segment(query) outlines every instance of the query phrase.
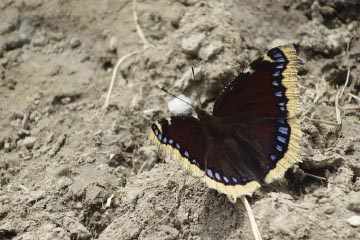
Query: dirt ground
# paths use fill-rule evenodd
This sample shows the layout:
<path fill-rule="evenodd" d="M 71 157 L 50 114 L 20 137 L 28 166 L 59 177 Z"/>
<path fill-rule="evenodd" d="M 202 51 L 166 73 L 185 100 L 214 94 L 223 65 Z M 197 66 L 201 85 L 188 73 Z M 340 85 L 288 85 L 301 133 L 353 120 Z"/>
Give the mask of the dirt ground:
<path fill-rule="evenodd" d="M 293 43 L 304 63 L 299 73 L 302 106 L 299 115 L 302 124 L 301 163 L 288 171 L 284 179 L 258 190 L 249 198 L 263 239 L 360 239 L 360 53 L 360 2 L 356 0 L 282 0 L 208 1 L 182 0 L 138 0 L 136 9 L 139 25 L 150 45 L 144 45 L 136 30 L 132 9 L 132 1 L 106 0 L 102 1 L 34 0 L 0 0 L 0 239 L 24 240 L 37 239 L 103 239 L 253 239 L 250 225 L 244 208 L 240 203 L 232 204 L 226 197 L 208 188 L 197 179 L 192 177 L 170 158 L 160 162 L 156 149 L 147 138 L 148 126 L 157 119 L 168 115 L 167 102 L 173 98 L 161 92 L 160 87 L 164 86 L 176 94 L 184 94 L 196 102 L 196 88 L 198 84 L 204 107 L 210 110 L 217 93 L 231 78 L 265 50 L 278 45 Z M 102 119 L 101 114 L 114 68 L 119 58 L 133 52 L 120 66 L 108 107 Z M 199 71 L 195 82 L 189 73 L 191 65 Z M 346 50 L 351 38 L 350 51 Z"/>

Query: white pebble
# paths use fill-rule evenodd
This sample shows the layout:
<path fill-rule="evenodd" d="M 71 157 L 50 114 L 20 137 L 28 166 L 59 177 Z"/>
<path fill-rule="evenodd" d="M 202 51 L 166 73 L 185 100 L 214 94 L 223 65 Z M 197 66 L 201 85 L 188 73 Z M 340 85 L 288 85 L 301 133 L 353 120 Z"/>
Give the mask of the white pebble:
<path fill-rule="evenodd" d="M 192 109 L 192 107 L 184 102 L 176 98 L 174 98 L 174 99 L 168 102 L 168 108 L 171 114 L 176 114 L 174 115 L 183 114 L 190 114 Z M 179 98 L 191 104 L 191 99 L 183 95 L 180 95 Z"/>
<path fill-rule="evenodd" d="M 355 215 L 351 217 L 346 220 L 347 223 L 354 227 L 356 227 L 360 226 L 360 216 L 356 215 Z"/>

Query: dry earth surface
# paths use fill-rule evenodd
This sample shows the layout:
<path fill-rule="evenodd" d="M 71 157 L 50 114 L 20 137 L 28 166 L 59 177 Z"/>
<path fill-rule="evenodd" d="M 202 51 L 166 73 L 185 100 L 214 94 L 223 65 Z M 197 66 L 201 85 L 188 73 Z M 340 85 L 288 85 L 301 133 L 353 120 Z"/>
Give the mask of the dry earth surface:
<path fill-rule="evenodd" d="M 132 1 L 106 0 L 102 1 L 34 0 L 0 0 L 0 239 L 24 240 L 37 239 L 104 239 L 253 239 L 248 218 L 242 204 L 231 204 L 225 196 L 209 189 L 197 179 L 192 177 L 171 160 L 160 161 L 156 149 L 146 137 L 149 124 L 160 117 L 169 115 L 167 104 L 171 97 L 162 93 L 159 88 L 164 85 L 174 93 L 187 95 L 196 102 L 195 86 L 199 86 L 203 107 L 210 110 L 217 92 L 239 71 L 268 48 L 288 43 L 294 44 L 304 64 L 299 73 L 302 106 L 299 115 L 302 124 L 301 163 L 288 171 L 284 179 L 258 190 L 249 199 L 264 239 L 360 239 L 360 103 L 359 99 L 360 83 L 360 2 L 356 0 L 283 0 L 208 1 L 182 0 L 137 1 L 138 22 L 150 44 L 146 50 L 137 33 L 132 11 Z M 114 67 L 119 58 L 134 51 L 120 66 L 108 108 L 101 121 L 100 116 Z M 198 72 L 196 81 L 191 79 L 190 66 L 195 66 Z M 337 125 L 336 108 L 342 121 L 342 125 Z M 345 85 L 349 65 L 350 69 L 349 81 Z M 351 48 L 345 51 L 351 38 Z"/>

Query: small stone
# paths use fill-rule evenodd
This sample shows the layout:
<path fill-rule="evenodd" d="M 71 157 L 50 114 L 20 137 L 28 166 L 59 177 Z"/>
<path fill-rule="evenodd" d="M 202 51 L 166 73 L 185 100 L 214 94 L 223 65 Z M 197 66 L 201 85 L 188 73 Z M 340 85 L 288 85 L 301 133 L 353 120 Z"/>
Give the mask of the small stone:
<path fill-rule="evenodd" d="M 81 41 L 77 38 L 72 38 L 70 41 L 70 47 L 74 49 L 75 48 L 79 47 L 81 45 Z"/>
<path fill-rule="evenodd" d="M 52 157 L 56 155 L 56 154 L 61 148 L 65 143 L 66 139 L 66 134 L 63 134 L 59 136 L 57 140 L 49 151 L 48 154 Z"/>
<path fill-rule="evenodd" d="M 67 97 L 63 98 L 60 100 L 63 105 L 65 105 L 71 103 L 72 99 L 70 97 Z"/>
<path fill-rule="evenodd" d="M 117 49 L 118 39 L 116 36 L 111 36 L 110 40 L 109 41 L 109 50 L 111 51 L 115 51 Z"/>
<path fill-rule="evenodd" d="M 351 217 L 346 220 L 346 222 L 350 225 L 354 227 L 356 227 L 360 226 L 360 216 L 356 215 L 355 215 Z"/>
<path fill-rule="evenodd" d="M 32 192 L 27 201 L 27 204 L 31 205 L 44 198 L 46 194 L 45 195 L 45 191 L 41 190 L 37 190 L 37 191 Z"/>
<path fill-rule="evenodd" d="M 335 208 L 333 207 L 327 207 L 324 211 L 324 213 L 329 215 L 335 212 Z"/>
<path fill-rule="evenodd" d="M 60 189 L 61 188 L 62 189 L 67 187 L 73 184 L 74 181 L 68 177 L 66 176 L 61 177 L 58 181 L 58 185 Z"/>
<path fill-rule="evenodd" d="M 329 202 L 329 199 L 325 197 L 320 198 L 317 202 L 317 203 L 324 204 Z"/>
<path fill-rule="evenodd" d="M 187 102 L 191 104 L 191 99 L 183 95 L 181 95 L 168 102 L 168 108 L 171 114 L 177 115 L 182 114 L 187 114 L 191 113 L 192 107 L 188 104 L 184 103 Z M 184 101 L 179 100 L 181 99 L 184 100 Z"/>
<path fill-rule="evenodd" d="M 111 167 L 117 167 L 121 165 L 127 164 L 126 158 L 121 154 L 117 153 L 113 154 L 110 154 L 109 159 L 107 162 L 107 164 Z"/>
<path fill-rule="evenodd" d="M 29 43 L 30 41 L 27 36 L 23 35 L 21 35 L 17 37 L 18 38 L 8 40 L 4 45 L 3 48 L 6 51 L 10 51 L 15 49 L 20 48 L 24 45 Z"/>
<path fill-rule="evenodd" d="M 41 37 L 32 39 L 32 45 L 36 47 L 42 47 L 47 46 L 45 45 L 49 42 L 48 41 L 44 36 L 39 36 Z"/>
<path fill-rule="evenodd" d="M 28 149 L 32 148 L 34 145 L 36 141 L 36 137 L 26 137 L 22 142 L 23 145 Z"/>
<path fill-rule="evenodd" d="M 204 47 L 201 48 L 199 52 L 199 57 L 204 60 L 207 60 L 215 56 L 224 50 L 223 42 L 217 41 L 210 44 L 204 48 Z"/>
<path fill-rule="evenodd" d="M 11 150 L 11 144 L 9 142 L 5 142 L 4 145 L 4 151 L 6 152 L 10 152 Z"/>
<path fill-rule="evenodd" d="M 181 47 L 184 53 L 191 55 L 196 55 L 198 52 L 200 48 L 202 40 L 205 38 L 205 34 L 201 33 L 197 34 L 195 34 L 189 37 L 182 40 L 182 44 Z"/>
<path fill-rule="evenodd" d="M 63 33 L 59 32 L 51 32 L 47 34 L 49 40 L 58 41 L 59 41 L 65 38 L 65 35 Z"/>

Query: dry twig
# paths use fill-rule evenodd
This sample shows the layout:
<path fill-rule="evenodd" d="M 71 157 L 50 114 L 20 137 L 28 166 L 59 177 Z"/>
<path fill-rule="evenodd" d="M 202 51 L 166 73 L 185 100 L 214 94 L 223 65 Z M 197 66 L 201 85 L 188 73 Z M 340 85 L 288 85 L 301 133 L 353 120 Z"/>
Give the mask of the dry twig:
<path fill-rule="evenodd" d="M 346 53 L 347 59 L 347 74 L 346 78 L 345 83 L 341 91 L 338 91 L 335 97 L 335 109 L 336 119 L 336 123 L 324 120 L 323 120 L 308 118 L 309 119 L 313 121 L 319 122 L 334 126 L 339 126 L 341 130 L 342 121 L 340 108 L 341 109 L 342 108 L 339 103 L 341 100 L 343 96 L 345 89 L 347 86 L 349 82 L 350 73 L 350 69 L 349 52 L 351 41 L 352 40 L 351 38 L 347 45 Z"/>
<path fill-rule="evenodd" d="M 246 198 L 246 196 L 243 196 L 240 198 L 247 211 L 251 226 L 252 230 L 255 240 L 262 240 L 262 238 L 260 232 L 256 223 L 256 221 L 252 211 L 251 207 Z"/>
<path fill-rule="evenodd" d="M 139 36 L 143 43 L 143 49 L 141 50 L 136 50 L 129 53 L 119 59 L 113 71 L 111 82 L 108 91 L 105 103 L 104 104 L 100 113 L 100 121 L 102 121 L 110 102 L 110 98 L 114 84 L 116 77 L 116 76 L 118 69 L 123 62 L 128 58 L 141 52 L 153 46 L 151 43 L 149 43 L 144 34 L 138 22 L 138 17 L 136 9 L 137 4 L 136 0 L 133 0 L 132 8 L 134 21 L 136 26 L 137 32 Z"/>

